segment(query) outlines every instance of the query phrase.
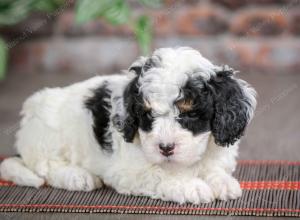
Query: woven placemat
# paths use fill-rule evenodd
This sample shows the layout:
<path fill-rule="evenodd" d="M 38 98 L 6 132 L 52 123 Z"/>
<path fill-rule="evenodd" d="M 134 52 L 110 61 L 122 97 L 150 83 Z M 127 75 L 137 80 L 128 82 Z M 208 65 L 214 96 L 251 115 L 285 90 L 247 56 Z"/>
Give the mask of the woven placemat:
<path fill-rule="evenodd" d="M 157 214 L 224 215 L 285 216 L 300 216 L 300 162 L 274 161 L 240 161 L 234 175 L 238 178 L 243 189 L 243 196 L 236 200 L 226 201 L 217 201 L 207 204 L 196 205 L 188 204 L 180 205 L 176 203 L 151 199 L 147 197 L 127 196 L 118 194 L 113 190 L 107 187 L 91 192 L 74 192 L 48 187 L 43 187 L 39 189 L 28 187 L 21 187 L 13 185 L 12 183 L 0 180 L 0 212 L 53 212 L 114 213 Z"/>

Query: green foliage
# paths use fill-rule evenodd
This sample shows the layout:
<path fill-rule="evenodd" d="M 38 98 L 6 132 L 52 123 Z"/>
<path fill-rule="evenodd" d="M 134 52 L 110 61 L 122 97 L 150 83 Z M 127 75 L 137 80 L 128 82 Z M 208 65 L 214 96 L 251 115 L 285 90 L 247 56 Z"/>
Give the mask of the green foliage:
<path fill-rule="evenodd" d="M 65 1 L 63 0 L 1 0 L 0 3 L 0 25 L 13 25 L 21 21 L 27 17 L 32 11 L 47 11 L 47 12 L 55 10 L 58 7 Z"/>
<path fill-rule="evenodd" d="M 76 15 L 76 20 L 78 24 L 81 24 L 101 17 L 113 25 L 128 25 L 134 33 L 142 53 L 147 54 L 150 52 L 150 47 L 152 39 L 152 34 L 151 21 L 147 16 L 143 15 L 137 17 L 133 15 L 129 4 L 130 0 L 77 0 L 75 5 Z M 32 11 L 38 11 L 51 12 L 60 7 L 66 0 L 0 0 L 0 26 L 5 26 L 17 24 L 26 18 Z M 0 80 L 4 78 L 5 74 L 7 57 L 7 47 L 4 41 L 0 39 Z M 144 6 L 148 7 L 157 8 L 161 6 L 161 0 L 135 0 Z"/>
<path fill-rule="evenodd" d="M 34 2 L 32 10 L 40 11 L 51 12 L 55 10 L 63 4 L 65 0 L 37 0 L 33 0 Z"/>
<path fill-rule="evenodd" d="M 143 15 L 136 18 L 134 17 L 126 0 L 77 0 L 76 5 L 76 20 L 78 24 L 80 24 L 102 17 L 110 23 L 114 25 L 126 24 L 131 27 L 135 35 L 140 48 L 142 53 L 146 55 L 150 52 L 150 47 L 152 39 L 152 31 L 150 19 L 147 16 Z M 138 0 L 138 2 L 145 6 L 152 7 L 156 8 L 161 6 L 161 0 Z"/>
<path fill-rule="evenodd" d="M 140 3 L 146 6 L 152 7 L 153 8 L 157 8 L 161 7 L 162 3 L 161 0 L 139 0 Z"/>
<path fill-rule="evenodd" d="M 112 3 L 111 7 L 108 8 L 107 11 L 104 12 L 103 17 L 109 21 L 111 23 L 115 25 L 127 23 L 129 19 L 130 11 L 130 9 L 127 3 L 123 0 L 114 0 L 116 1 L 111 1 Z"/>
<path fill-rule="evenodd" d="M 102 14 L 105 10 L 109 4 L 110 0 L 104 0 L 100 1 L 94 0 L 77 0 L 76 7 L 76 20 L 79 24 L 87 22 L 92 20 L 96 18 Z"/>
<path fill-rule="evenodd" d="M 23 19 L 27 16 L 30 10 L 31 5 L 31 1 L 14 1 L 4 0 L 0 2 L 0 25 L 12 25 L 17 23 Z"/>
<path fill-rule="evenodd" d="M 4 79 L 5 75 L 6 68 L 7 56 L 7 50 L 6 45 L 4 41 L 0 39 L 0 80 Z"/>
<path fill-rule="evenodd" d="M 142 52 L 146 55 L 149 54 L 150 50 L 150 46 L 152 39 L 152 32 L 150 19 L 146 16 L 140 16 L 137 21 L 135 27 L 135 33 L 137 40 Z"/>
<path fill-rule="evenodd" d="M 130 9 L 126 1 L 122 0 L 78 0 L 76 6 L 76 20 L 79 24 L 87 22 L 95 19 L 99 17 L 103 17 L 108 21 L 114 25 L 117 25 L 122 24 L 128 22 L 129 17 L 130 13 Z"/>
<path fill-rule="evenodd" d="M 0 26 L 4 26 L 13 25 L 18 23 L 25 19 L 32 11 L 41 11 L 50 12 L 54 10 L 60 6 L 65 0 L 0 0 Z M 0 38 L 0 81 L 5 77 L 7 57 L 7 47 L 5 42 Z"/>

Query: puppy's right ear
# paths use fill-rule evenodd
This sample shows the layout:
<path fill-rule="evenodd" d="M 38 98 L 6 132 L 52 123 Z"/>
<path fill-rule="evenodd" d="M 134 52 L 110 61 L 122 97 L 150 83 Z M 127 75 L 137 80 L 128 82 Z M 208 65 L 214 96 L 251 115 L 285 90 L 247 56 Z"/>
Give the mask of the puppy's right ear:
<path fill-rule="evenodd" d="M 141 75 L 143 67 L 147 60 L 147 58 L 143 56 L 139 57 L 129 68 L 130 73 L 131 72 L 135 72 L 137 76 L 138 75 Z"/>

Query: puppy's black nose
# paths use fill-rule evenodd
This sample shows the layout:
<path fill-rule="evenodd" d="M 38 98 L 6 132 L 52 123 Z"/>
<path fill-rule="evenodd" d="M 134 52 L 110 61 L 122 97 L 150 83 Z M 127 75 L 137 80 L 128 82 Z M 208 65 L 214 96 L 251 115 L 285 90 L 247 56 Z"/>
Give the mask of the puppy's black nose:
<path fill-rule="evenodd" d="M 169 143 L 165 144 L 163 143 L 159 143 L 159 149 L 161 150 L 161 154 L 165 156 L 170 156 L 174 154 L 173 150 L 175 149 L 175 143 Z"/>

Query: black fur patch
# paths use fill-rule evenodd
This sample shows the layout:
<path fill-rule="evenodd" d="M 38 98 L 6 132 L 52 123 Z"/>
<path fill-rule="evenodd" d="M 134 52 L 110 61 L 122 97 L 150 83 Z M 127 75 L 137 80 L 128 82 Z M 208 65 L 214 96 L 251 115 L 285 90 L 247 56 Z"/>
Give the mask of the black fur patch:
<path fill-rule="evenodd" d="M 107 88 L 107 84 L 105 82 L 104 85 L 94 90 L 94 96 L 86 100 L 85 104 L 88 109 L 92 112 L 94 121 L 93 130 L 94 130 L 94 134 L 101 148 L 106 151 L 111 152 L 112 152 L 112 137 L 110 132 L 109 131 L 110 114 L 111 106 L 110 100 L 111 96 L 111 91 Z"/>
<path fill-rule="evenodd" d="M 139 127 L 140 128 L 144 131 L 150 131 L 152 128 L 153 118 L 151 114 L 151 110 L 145 108 L 145 104 L 141 93 L 139 93 L 138 78 L 137 76 L 130 84 L 129 82 L 129 84 L 124 92 L 124 104 L 127 111 L 127 116 L 124 123 L 123 134 L 124 132 L 124 139 L 128 142 L 132 142 L 137 131 Z"/>
<path fill-rule="evenodd" d="M 213 98 L 211 94 L 207 88 L 206 89 L 205 82 L 200 78 L 194 78 L 187 81 L 186 85 L 182 88 L 183 98 L 189 100 L 193 100 L 193 104 L 191 110 L 184 112 L 180 113 L 178 121 L 182 127 L 187 129 L 195 135 L 210 130 L 210 122 L 213 115 L 214 110 L 213 105 Z"/>
<path fill-rule="evenodd" d="M 208 83 L 210 84 L 212 92 L 214 95 L 214 110 L 215 108 L 213 120 L 211 122 L 212 132 L 215 138 L 216 143 L 222 146 L 227 146 L 237 141 L 243 134 L 249 120 L 247 113 L 249 109 L 253 107 L 245 95 L 240 85 L 235 78 L 231 77 L 233 75 L 232 71 L 223 71 L 217 72 L 216 76 L 211 79 Z"/>
<path fill-rule="evenodd" d="M 210 130 L 214 136 L 216 144 L 223 146 L 227 146 L 237 141 L 243 134 L 249 120 L 247 113 L 251 105 L 249 101 L 244 94 L 240 85 L 235 78 L 232 77 L 233 73 L 227 70 L 218 72 L 207 82 L 200 77 L 189 79 L 184 88 L 182 88 L 184 99 L 189 99 L 193 100 L 193 105 L 190 111 L 180 113 L 178 121 L 182 127 L 191 131 L 194 135 L 203 132 Z"/>
<path fill-rule="evenodd" d="M 145 63 L 143 67 L 143 71 L 146 72 L 152 68 L 154 67 L 158 67 L 159 65 L 158 60 L 155 56 L 154 58 L 148 58 L 148 59 Z"/>

